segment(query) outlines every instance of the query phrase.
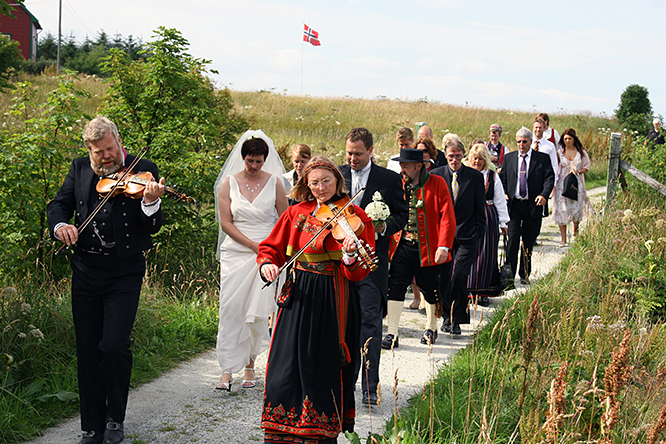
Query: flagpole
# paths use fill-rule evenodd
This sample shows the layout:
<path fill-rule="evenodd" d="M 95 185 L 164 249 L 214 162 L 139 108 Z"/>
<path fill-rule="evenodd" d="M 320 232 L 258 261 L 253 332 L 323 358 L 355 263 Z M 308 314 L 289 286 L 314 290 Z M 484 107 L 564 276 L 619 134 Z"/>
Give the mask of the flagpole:
<path fill-rule="evenodd" d="M 302 90 L 303 82 L 303 69 L 304 49 L 304 40 L 305 39 L 301 38 L 301 64 L 301 74 L 300 93 L 301 97 L 303 94 L 303 88 Z M 305 27 L 305 22 L 304 25 Z"/>

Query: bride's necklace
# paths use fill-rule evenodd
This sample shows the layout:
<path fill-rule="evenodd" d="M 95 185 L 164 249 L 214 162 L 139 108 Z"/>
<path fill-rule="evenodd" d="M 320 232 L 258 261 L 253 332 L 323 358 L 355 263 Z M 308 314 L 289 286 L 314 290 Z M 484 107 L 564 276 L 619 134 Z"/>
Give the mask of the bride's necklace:
<path fill-rule="evenodd" d="M 258 190 L 261 184 L 261 182 L 260 177 L 257 183 L 254 187 L 250 187 L 246 177 L 244 174 L 245 184 L 245 185 L 248 191 L 252 193 L 253 193 Z"/>

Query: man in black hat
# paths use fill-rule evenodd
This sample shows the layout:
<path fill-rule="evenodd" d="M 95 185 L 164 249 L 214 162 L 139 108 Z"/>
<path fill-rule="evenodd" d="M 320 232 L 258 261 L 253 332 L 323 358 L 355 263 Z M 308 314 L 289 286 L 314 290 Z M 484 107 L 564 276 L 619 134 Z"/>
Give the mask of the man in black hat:
<path fill-rule="evenodd" d="M 450 260 L 456 225 L 452 199 L 447 184 L 443 178 L 430 175 L 426 170 L 423 158 L 423 151 L 416 149 L 401 149 L 400 156 L 392 159 L 400 163 L 401 173 L 406 200 L 409 206 L 409 217 L 404 229 L 393 236 L 394 253 L 392 257 L 389 276 L 388 305 L 388 331 L 382 342 L 382 348 L 388 349 L 398 346 L 398 328 L 407 288 L 414 278 L 426 301 L 426 310 L 428 314 L 428 328 L 432 333 L 429 338 L 430 343 L 434 343 L 437 333 L 434 305 L 442 302 L 439 293 L 439 266 Z"/>

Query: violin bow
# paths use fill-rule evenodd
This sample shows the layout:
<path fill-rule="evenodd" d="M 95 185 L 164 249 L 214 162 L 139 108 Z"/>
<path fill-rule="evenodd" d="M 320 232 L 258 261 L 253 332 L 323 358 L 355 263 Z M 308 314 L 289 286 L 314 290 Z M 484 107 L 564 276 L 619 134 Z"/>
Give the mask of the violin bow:
<path fill-rule="evenodd" d="M 149 149 L 147 145 L 146 147 L 142 148 L 131 164 L 123 172 L 120 178 L 116 182 L 111 189 L 84 221 L 77 229 L 78 233 L 84 230 L 90 223 L 103 206 L 110 198 L 115 190 L 119 185 L 127 176 L 131 170 L 135 167 Z M 69 248 L 69 245 L 63 243 L 54 255 L 60 254 L 64 250 Z"/>
<path fill-rule="evenodd" d="M 333 217 L 328 220 L 320 229 L 296 254 L 292 256 L 290 260 L 281 266 L 278 271 L 278 276 L 286 269 L 293 264 L 300 255 L 316 240 L 318 236 L 334 222 L 338 215 L 339 215 L 366 189 L 363 187 L 345 204 L 337 211 L 333 213 Z M 262 289 L 267 287 L 275 281 L 271 281 L 265 283 Z"/>

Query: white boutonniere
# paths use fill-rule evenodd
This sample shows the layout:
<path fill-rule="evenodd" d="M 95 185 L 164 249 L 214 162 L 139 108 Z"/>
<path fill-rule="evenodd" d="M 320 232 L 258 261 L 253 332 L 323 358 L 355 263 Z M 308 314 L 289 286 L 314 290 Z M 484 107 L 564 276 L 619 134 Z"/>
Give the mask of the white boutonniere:
<path fill-rule="evenodd" d="M 418 200 L 416 203 L 415 208 L 419 208 L 423 207 L 423 202 L 422 200 Z"/>
<path fill-rule="evenodd" d="M 380 192 L 376 191 L 372 197 L 372 201 L 366 206 L 365 210 L 366 214 L 370 217 L 373 222 L 375 226 L 385 221 L 389 218 L 390 214 L 390 209 L 384 202 Z M 375 232 L 375 238 L 377 239 L 378 235 Z"/>

